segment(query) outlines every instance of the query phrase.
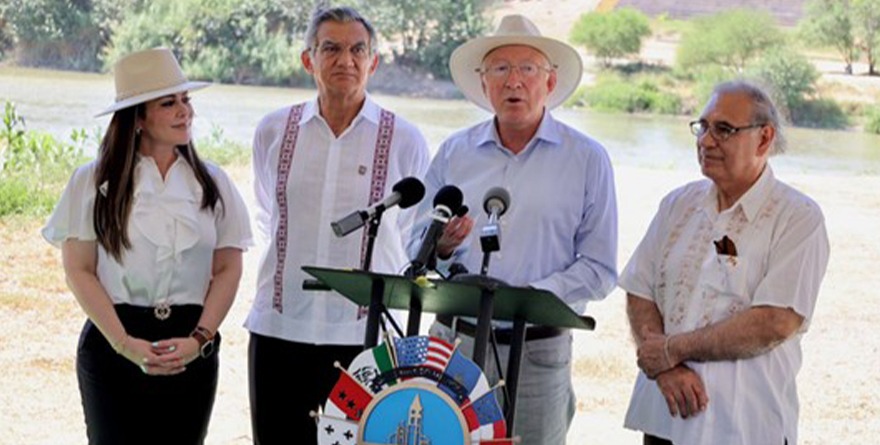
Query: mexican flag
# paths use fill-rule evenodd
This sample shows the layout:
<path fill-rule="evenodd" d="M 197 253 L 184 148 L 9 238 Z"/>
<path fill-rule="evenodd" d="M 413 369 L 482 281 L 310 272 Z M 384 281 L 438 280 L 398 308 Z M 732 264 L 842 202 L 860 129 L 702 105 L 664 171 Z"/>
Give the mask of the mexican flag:
<path fill-rule="evenodd" d="M 368 388 L 375 394 L 385 388 L 393 385 L 397 383 L 397 379 L 393 372 L 395 366 L 393 356 L 388 344 L 383 342 L 383 343 L 373 348 L 364 351 L 357 356 L 348 367 L 349 373 L 362 384 Z"/>

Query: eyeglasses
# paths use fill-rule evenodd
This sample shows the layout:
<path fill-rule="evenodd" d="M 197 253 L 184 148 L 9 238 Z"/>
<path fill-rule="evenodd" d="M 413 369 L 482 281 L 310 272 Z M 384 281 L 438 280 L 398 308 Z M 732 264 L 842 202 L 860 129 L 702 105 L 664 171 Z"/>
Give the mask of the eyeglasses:
<path fill-rule="evenodd" d="M 485 68 L 478 68 L 474 71 L 482 75 L 486 75 L 490 77 L 499 79 L 506 78 L 511 74 L 513 70 L 517 70 L 523 78 L 534 78 L 542 71 L 552 72 L 557 66 L 546 67 L 533 63 L 528 62 L 517 65 L 512 65 L 508 63 L 497 63 Z"/>
<path fill-rule="evenodd" d="M 758 123 L 737 127 L 732 126 L 725 123 L 718 123 L 710 124 L 705 120 L 697 120 L 689 123 L 689 127 L 691 132 L 694 136 L 701 137 L 708 131 L 712 136 L 712 137 L 721 142 L 727 141 L 729 139 L 738 132 L 751 129 L 763 127 L 767 123 Z"/>

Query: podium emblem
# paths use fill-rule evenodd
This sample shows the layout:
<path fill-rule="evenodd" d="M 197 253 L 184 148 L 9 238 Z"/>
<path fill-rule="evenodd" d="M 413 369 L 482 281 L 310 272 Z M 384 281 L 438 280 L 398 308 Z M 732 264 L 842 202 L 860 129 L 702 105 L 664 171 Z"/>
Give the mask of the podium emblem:
<path fill-rule="evenodd" d="M 514 440 L 507 438 L 506 422 L 494 393 L 481 369 L 451 344 L 435 337 L 415 336 L 389 340 L 358 355 L 346 370 L 337 364 L 341 371 L 339 379 L 329 395 L 322 412 L 314 414 L 318 417 L 318 444 L 323 445 L 443 445 L 512 444 Z"/>

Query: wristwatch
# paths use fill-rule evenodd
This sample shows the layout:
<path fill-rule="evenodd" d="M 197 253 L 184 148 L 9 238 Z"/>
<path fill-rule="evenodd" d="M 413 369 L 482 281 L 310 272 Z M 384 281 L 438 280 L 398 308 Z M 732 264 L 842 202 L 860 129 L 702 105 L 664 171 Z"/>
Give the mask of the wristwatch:
<path fill-rule="evenodd" d="M 208 358 L 214 351 L 215 347 L 214 340 L 215 334 L 208 329 L 201 326 L 197 326 L 190 335 L 197 340 L 199 347 L 199 353 L 202 358 Z"/>

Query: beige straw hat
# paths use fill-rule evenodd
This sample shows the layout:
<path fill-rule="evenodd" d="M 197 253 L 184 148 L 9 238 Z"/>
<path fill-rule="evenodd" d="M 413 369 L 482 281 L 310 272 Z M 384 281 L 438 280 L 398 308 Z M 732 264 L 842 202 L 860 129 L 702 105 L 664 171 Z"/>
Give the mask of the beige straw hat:
<path fill-rule="evenodd" d="M 543 53 L 552 65 L 557 66 L 557 86 L 548 96 L 545 104 L 548 109 L 552 109 L 563 103 L 578 87 L 582 74 L 582 61 L 575 49 L 561 41 L 543 36 L 534 24 L 523 15 L 508 15 L 503 18 L 494 35 L 475 38 L 459 46 L 450 56 L 450 69 L 453 80 L 468 100 L 489 111 L 494 112 L 490 102 L 483 92 L 479 73 L 475 71 L 489 52 L 499 47 L 511 45 L 524 45 L 532 47 Z"/>
<path fill-rule="evenodd" d="M 114 70 L 116 93 L 115 103 L 106 109 L 97 114 L 96 117 L 165 96 L 186 91 L 193 91 L 210 86 L 209 82 L 188 81 L 182 71 L 178 62 L 172 52 L 166 48 L 157 48 L 132 53 L 125 56 L 115 63 Z"/>

